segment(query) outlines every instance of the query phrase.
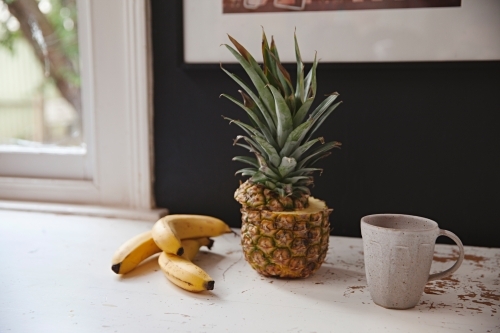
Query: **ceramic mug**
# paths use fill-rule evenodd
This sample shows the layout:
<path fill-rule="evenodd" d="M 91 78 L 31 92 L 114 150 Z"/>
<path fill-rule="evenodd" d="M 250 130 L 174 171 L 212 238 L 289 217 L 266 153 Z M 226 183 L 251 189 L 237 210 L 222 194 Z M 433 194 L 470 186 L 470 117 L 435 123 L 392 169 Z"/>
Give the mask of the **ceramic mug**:
<path fill-rule="evenodd" d="M 397 309 L 404 309 L 411 308 L 418 304 L 427 282 L 433 280 L 443 278 L 450 275 L 459 268 L 464 258 L 464 249 L 460 240 L 453 232 L 439 229 L 437 222 L 421 217 L 408 215 L 390 214 L 377 214 L 363 217 L 361 221 L 361 229 L 363 241 L 365 269 L 368 286 L 372 299 L 376 304 L 386 308 Z M 452 239 L 459 247 L 459 258 L 450 269 L 434 274 L 429 274 L 433 258 L 435 241 L 438 236 L 446 236 Z"/>

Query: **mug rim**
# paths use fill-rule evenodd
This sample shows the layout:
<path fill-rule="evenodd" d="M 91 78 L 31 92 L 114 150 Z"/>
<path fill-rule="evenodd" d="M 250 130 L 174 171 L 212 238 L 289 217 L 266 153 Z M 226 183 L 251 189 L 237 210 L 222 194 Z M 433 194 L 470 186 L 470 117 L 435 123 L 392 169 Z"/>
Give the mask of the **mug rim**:
<path fill-rule="evenodd" d="M 383 213 L 379 214 L 372 214 L 361 217 L 361 226 L 365 225 L 369 227 L 375 228 L 379 230 L 384 230 L 396 232 L 402 232 L 400 231 L 409 232 L 416 232 L 431 231 L 439 228 L 438 223 L 431 219 L 425 217 L 414 215 L 394 213 Z M 365 221 L 366 218 L 371 218 L 373 217 L 389 217 L 410 218 L 414 218 L 430 222 L 433 226 L 429 228 L 409 229 L 399 229 L 395 228 L 378 226 Z"/>

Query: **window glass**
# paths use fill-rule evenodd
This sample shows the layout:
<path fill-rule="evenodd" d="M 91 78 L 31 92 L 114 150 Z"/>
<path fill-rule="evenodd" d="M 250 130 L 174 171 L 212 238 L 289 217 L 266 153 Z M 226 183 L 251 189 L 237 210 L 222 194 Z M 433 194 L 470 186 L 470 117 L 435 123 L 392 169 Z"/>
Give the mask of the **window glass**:
<path fill-rule="evenodd" d="M 81 101 L 79 55 L 77 28 L 76 0 L 0 0 L 0 145 L 11 145 L 35 147 L 58 146 L 83 146 L 81 115 Z"/>

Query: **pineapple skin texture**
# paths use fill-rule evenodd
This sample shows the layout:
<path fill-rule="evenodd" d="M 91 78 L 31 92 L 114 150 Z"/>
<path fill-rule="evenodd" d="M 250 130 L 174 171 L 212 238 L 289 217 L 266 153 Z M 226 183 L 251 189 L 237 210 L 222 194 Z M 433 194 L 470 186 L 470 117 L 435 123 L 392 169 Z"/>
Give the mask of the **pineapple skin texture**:
<path fill-rule="evenodd" d="M 308 205 L 308 201 L 309 195 L 303 194 L 300 196 L 295 198 L 289 197 L 282 197 L 261 185 L 257 184 L 254 184 L 247 180 L 239 186 L 234 195 L 235 200 L 239 202 L 243 207 L 252 210 L 290 211 L 300 210 L 306 208 Z"/>
<path fill-rule="evenodd" d="M 259 273 L 267 277 L 286 278 L 305 278 L 316 272 L 324 261 L 328 250 L 330 229 L 329 216 L 332 210 L 325 206 L 316 212 L 310 213 L 262 210 L 241 209 L 242 216 L 241 243 L 245 259 Z"/>

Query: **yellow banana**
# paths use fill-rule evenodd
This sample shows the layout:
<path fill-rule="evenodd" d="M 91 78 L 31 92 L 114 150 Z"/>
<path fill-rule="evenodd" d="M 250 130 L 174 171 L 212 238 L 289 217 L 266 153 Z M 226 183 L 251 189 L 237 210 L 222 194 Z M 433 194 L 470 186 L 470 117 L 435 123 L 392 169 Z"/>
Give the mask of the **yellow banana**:
<path fill-rule="evenodd" d="M 156 244 L 153 239 L 150 231 L 145 232 L 137 235 L 122 244 L 115 253 L 112 259 L 112 271 L 118 274 L 124 274 L 129 272 L 135 268 L 141 262 L 152 255 L 161 252 L 161 250 Z M 198 252 L 201 246 L 206 246 L 210 249 L 213 244 L 213 240 L 203 236 L 202 238 L 188 239 L 182 241 L 183 248 L 185 249 L 184 257 L 189 260 L 192 260 Z"/>
<path fill-rule="evenodd" d="M 181 244 L 184 250 L 182 257 L 190 261 L 192 261 L 196 255 L 198 253 L 201 246 L 207 246 L 210 250 L 214 242 L 213 240 L 207 237 L 201 237 L 203 238 L 187 239 L 183 240 L 182 239 Z"/>
<path fill-rule="evenodd" d="M 214 281 L 205 271 L 190 261 L 182 257 L 170 253 L 162 252 L 158 259 L 159 264 L 162 270 L 170 281 L 180 287 L 188 291 L 194 292 L 198 292 L 206 290 L 212 290 L 214 287 Z"/>
<path fill-rule="evenodd" d="M 165 252 L 172 254 L 182 255 L 184 251 L 181 242 L 182 239 L 198 238 L 203 237 L 212 237 L 232 232 L 228 225 L 221 220 L 210 216 L 196 215 L 179 215 L 167 215 L 156 222 L 152 229 L 152 236 L 156 244 Z"/>
<path fill-rule="evenodd" d="M 152 255 L 161 251 L 152 238 L 151 231 L 147 231 L 128 240 L 120 246 L 113 256 L 111 269 L 118 274 L 124 274 L 129 272 L 135 268 L 141 262 Z"/>

